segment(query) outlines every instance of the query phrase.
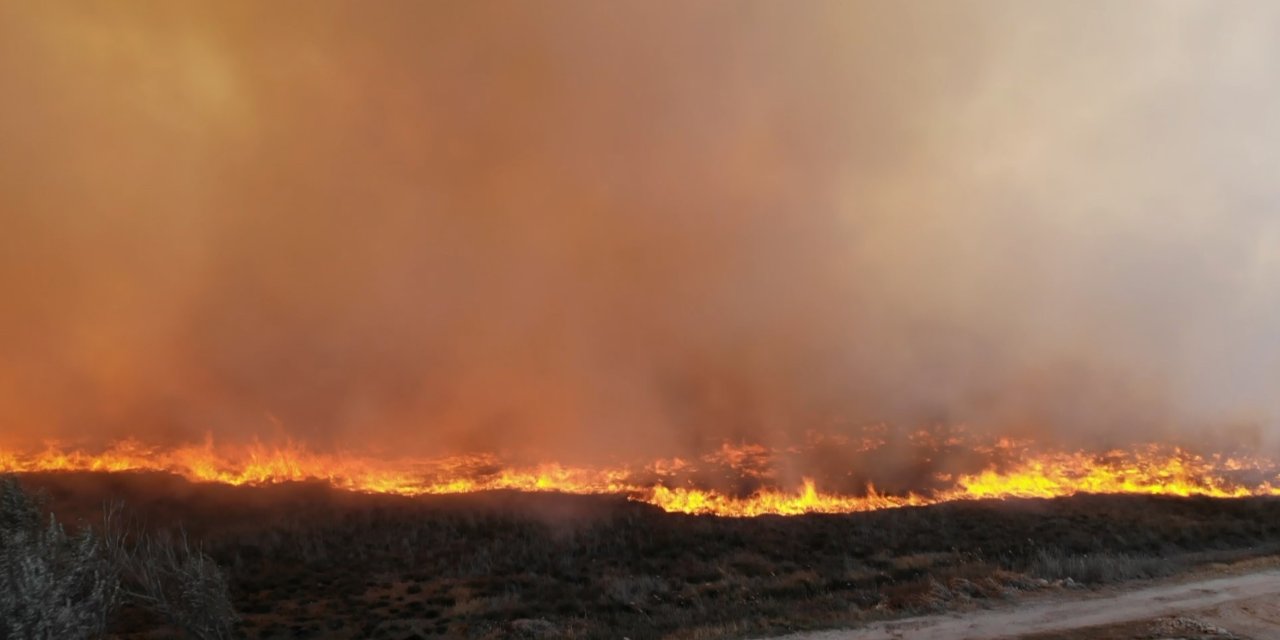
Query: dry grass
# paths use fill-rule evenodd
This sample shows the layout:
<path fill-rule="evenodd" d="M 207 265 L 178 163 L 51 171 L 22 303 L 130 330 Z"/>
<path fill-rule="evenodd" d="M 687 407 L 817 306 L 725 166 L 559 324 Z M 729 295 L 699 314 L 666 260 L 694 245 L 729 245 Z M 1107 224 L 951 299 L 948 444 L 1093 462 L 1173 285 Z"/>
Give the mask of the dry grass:
<path fill-rule="evenodd" d="M 152 524 L 182 523 L 227 572 L 235 605 L 243 617 L 238 632 L 250 638 L 407 638 L 411 637 L 532 638 L 725 638 L 832 626 L 915 613 L 977 606 L 1032 590 L 1061 588 L 1066 578 L 1090 584 L 1158 575 L 1222 558 L 1235 559 L 1280 545 L 1280 499 L 1223 500 L 1084 496 L 1064 500 L 953 504 L 852 515 L 723 519 L 666 514 L 648 506 L 611 498 L 502 494 L 417 500 L 344 494 L 309 485 L 253 489 L 184 485 L 162 477 L 43 477 L 67 517 L 97 500 L 123 497 Z M 118 631 L 144 632 L 141 625 Z"/>

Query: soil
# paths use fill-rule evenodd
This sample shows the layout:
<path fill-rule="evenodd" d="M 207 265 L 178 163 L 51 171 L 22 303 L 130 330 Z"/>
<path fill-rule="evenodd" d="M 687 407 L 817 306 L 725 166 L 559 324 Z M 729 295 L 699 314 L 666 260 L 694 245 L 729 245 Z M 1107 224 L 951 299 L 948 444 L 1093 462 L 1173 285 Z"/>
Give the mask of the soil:
<path fill-rule="evenodd" d="M 1110 587 L 1081 594 L 1058 594 L 991 610 L 921 617 L 878 623 L 860 629 L 787 635 L 778 640 L 892 640 L 927 637 L 931 640 L 995 640 L 1017 638 L 1024 640 L 1126 640 L 1168 638 L 1267 640 L 1280 637 L 1280 561 L 1273 559 L 1264 563 L 1252 562 L 1236 567 L 1218 568 L 1158 584 L 1121 588 Z"/>

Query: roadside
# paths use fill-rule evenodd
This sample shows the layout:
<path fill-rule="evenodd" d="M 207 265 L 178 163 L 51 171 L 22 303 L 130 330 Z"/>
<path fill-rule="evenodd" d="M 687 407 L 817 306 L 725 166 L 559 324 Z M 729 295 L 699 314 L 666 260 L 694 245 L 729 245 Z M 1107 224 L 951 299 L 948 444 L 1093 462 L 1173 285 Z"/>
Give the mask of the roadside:
<path fill-rule="evenodd" d="M 875 623 L 862 628 L 793 634 L 779 640 L 891 640 L 919 638 L 934 640 L 991 640 L 1013 638 L 1029 640 L 1105 640 L 1142 637 L 1246 638 L 1259 640 L 1280 637 L 1280 564 L 1275 557 L 1194 573 L 1178 579 L 1129 588 L 1113 587 L 1077 594 L 1057 594 L 1051 597 L 1027 599 L 1011 607 L 928 616 Z"/>

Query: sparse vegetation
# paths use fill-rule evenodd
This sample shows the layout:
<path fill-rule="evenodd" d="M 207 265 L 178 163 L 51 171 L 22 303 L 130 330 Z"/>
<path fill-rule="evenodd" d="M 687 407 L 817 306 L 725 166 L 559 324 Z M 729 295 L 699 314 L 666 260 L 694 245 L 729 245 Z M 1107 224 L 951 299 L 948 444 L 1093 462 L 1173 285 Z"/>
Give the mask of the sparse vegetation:
<path fill-rule="evenodd" d="M 1084 584 L 1100 584 L 1128 580 L 1161 577 L 1175 573 L 1186 565 L 1183 557 L 1165 558 L 1149 555 L 1143 556 L 1121 553 L 1104 552 L 1069 555 L 1061 550 L 1047 551 L 1042 550 L 1030 563 L 1029 572 L 1033 575 L 1053 580 L 1070 580 Z"/>
<path fill-rule="evenodd" d="M 110 613 L 114 611 L 119 595 L 118 568 L 93 533 L 87 528 L 72 537 L 53 517 L 43 518 L 39 502 L 21 488 L 16 479 L 0 476 L 0 639 L 72 639 L 97 637 L 104 633 Z"/>
<path fill-rule="evenodd" d="M 180 523 L 222 569 L 242 620 L 230 631 L 247 638 L 409 638 L 413 637 L 702 639 L 735 637 L 848 624 L 895 616 L 977 606 L 1027 592 L 1162 575 L 1199 564 L 1275 552 L 1280 542 L 1280 500 L 1093 496 L 1047 501 L 970 502 L 848 515 L 724 519 L 670 514 L 619 498 L 500 493 L 415 499 L 348 494 L 309 484 L 252 488 L 189 484 L 166 476 L 64 474 L 29 479 L 47 486 L 63 519 L 92 513 L 103 501 L 123 497 L 143 522 Z M 111 631 L 119 635 L 147 634 L 167 619 L 151 616 L 120 616 Z M 181 534 L 153 524 L 148 535 L 169 536 L 181 546 Z"/>
<path fill-rule="evenodd" d="M 226 580 L 213 560 L 191 546 L 185 536 L 176 542 L 141 531 L 128 531 L 121 526 L 120 507 L 108 507 L 99 535 L 86 525 L 70 536 L 51 513 L 45 526 L 40 499 L 22 488 L 15 478 L 0 476 L 0 640 L 97 638 L 106 634 L 120 604 L 134 607 L 165 622 L 186 637 L 202 640 L 230 639 L 237 616 L 229 598 Z"/>
<path fill-rule="evenodd" d="M 227 583 L 222 571 L 213 560 L 192 546 L 184 532 L 176 540 L 164 539 L 140 533 L 138 542 L 129 550 L 123 562 L 126 594 L 143 608 L 153 613 L 190 638 L 198 640 L 221 640 L 233 637 L 233 628 L 238 616 L 230 600 Z"/>

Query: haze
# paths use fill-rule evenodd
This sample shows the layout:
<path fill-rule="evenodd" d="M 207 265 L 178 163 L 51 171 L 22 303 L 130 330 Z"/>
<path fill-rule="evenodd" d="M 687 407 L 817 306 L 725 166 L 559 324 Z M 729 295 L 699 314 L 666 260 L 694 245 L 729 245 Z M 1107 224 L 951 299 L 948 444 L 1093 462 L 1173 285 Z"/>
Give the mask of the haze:
<path fill-rule="evenodd" d="M 1280 8 L 1269 2 L 804 2 L 330 2 L 0 2 L 0 441 L 290 438 L 315 446 L 425 452 L 513 449 L 566 458 L 685 454 L 725 440 L 777 444 L 868 424 L 955 424 L 1089 447 L 1190 435 L 1233 446 L 1268 446 L 1280 439 L 1280 119 Z"/>

